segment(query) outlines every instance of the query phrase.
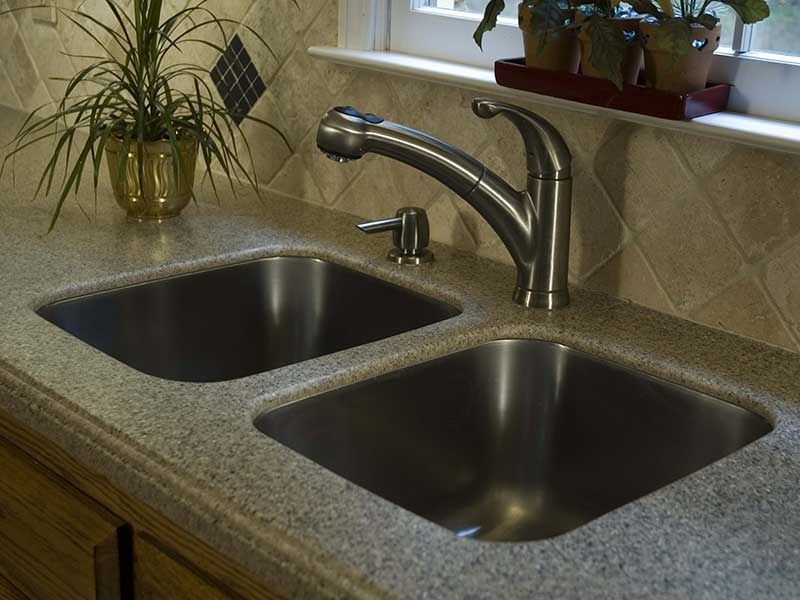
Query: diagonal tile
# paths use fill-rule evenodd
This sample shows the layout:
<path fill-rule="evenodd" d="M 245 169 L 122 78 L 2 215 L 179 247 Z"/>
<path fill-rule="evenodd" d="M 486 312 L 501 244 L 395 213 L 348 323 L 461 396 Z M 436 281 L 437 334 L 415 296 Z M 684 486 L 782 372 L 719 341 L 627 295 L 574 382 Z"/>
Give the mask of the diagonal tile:
<path fill-rule="evenodd" d="M 431 230 L 431 238 L 435 241 L 455 247 L 465 251 L 475 252 L 477 248 L 476 243 L 463 221 L 459 211 L 455 207 L 447 194 L 442 194 L 428 210 L 428 214 Z"/>
<path fill-rule="evenodd" d="M 441 189 L 438 183 L 419 171 L 395 161 L 380 157 L 368 162 L 360 175 L 346 191 L 336 200 L 336 207 L 347 212 L 367 218 L 380 218 L 393 216 L 398 208 L 405 206 L 418 206 L 427 209 Z"/>
<path fill-rule="evenodd" d="M 619 128 L 614 137 L 598 150 L 595 162 L 595 173 L 604 186 L 620 214 L 632 230 L 640 231 L 650 222 L 659 219 L 676 205 L 679 205 L 696 192 L 692 180 L 685 171 L 664 133 L 655 129 L 628 125 Z"/>
<path fill-rule="evenodd" d="M 594 273 L 584 284 L 587 288 L 603 292 L 610 295 L 624 298 L 641 305 L 663 312 L 672 313 L 673 311 L 669 300 L 648 266 L 637 245 L 633 243 L 628 245 L 613 258 Z"/>
<path fill-rule="evenodd" d="M 788 323 L 796 336 L 800 336 L 800 243 L 796 243 L 786 251 L 772 259 L 766 266 L 764 277 L 764 282 L 768 291 L 775 300 L 784 318 Z"/>
<path fill-rule="evenodd" d="M 788 333 L 785 325 L 772 308 L 764 293 L 757 284 L 753 277 L 738 282 L 727 288 L 717 297 L 704 307 L 691 315 L 693 319 L 712 327 L 732 332 L 788 349 L 797 350 L 797 347 Z"/>
<path fill-rule="evenodd" d="M 732 241 L 723 227 L 714 219 L 699 195 L 695 194 L 682 204 L 675 207 L 656 222 L 651 223 L 641 234 L 638 239 L 641 248 L 678 310 L 682 312 L 689 312 L 714 297 L 736 277 L 743 264 Z"/>
<path fill-rule="evenodd" d="M 723 168 L 709 178 L 707 184 L 708 192 L 750 260 L 757 260 L 778 246 L 786 239 L 800 232 L 800 157 L 752 148 L 739 147 L 728 157 Z"/>
<path fill-rule="evenodd" d="M 278 64 L 282 64 L 295 47 L 300 36 L 311 24 L 322 5 L 322 0 L 271 0 L 267 2 L 259 1 L 255 2 L 245 18 L 244 23 L 259 33 L 269 45 L 277 57 Z"/>
<path fill-rule="evenodd" d="M 306 47 L 317 46 L 337 46 L 338 40 L 338 2 L 324 2 L 324 6 L 315 20 L 304 36 L 303 42 Z M 314 60 L 312 64 L 314 69 L 314 73 L 324 81 L 329 89 L 334 95 L 342 92 L 353 77 L 362 71 L 323 60 Z"/>
<path fill-rule="evenodd" d="M 268 186 L 269 190 L 285 194 L 313 204 L 323 204 L 323 196 L 316 184 L 310 173 L 303 163 L 302 159 L 297 155 L 293 155 L 286 163 L 279 173 Z"/>
<path fill-rule="evenodd" d="M 488 131 L 491 126 L 488 122 L 475 116 L 470 108 L 474 94 L 470 91 L 450 86 L 436 84 L 404 77 L 391 77 L 389 82 L 396 95 L 398 102 L 392 119 L 440 138 L 456 146 L 469 153 L 474 153 L 488 137 Z"/>
<path fill-rule="evenodd" d="M 294 51 L 278 73 L 271 86 L 288 125 L 288 135 L 293 144 L 298 145 L 308 132 L 319 120 L 324 113 L 333 103 L 330 93 L 324 83 L 317 78 L 307 76 L 313 71 L 311 58 L 303 48 Z"/>

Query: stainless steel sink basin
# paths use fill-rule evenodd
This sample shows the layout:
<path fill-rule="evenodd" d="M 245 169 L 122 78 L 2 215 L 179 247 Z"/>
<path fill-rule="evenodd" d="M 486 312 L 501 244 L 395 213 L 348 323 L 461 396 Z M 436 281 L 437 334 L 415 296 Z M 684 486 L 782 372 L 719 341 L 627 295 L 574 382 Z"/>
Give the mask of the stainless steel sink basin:
<path fill-rule="evenodd" d="M 343 477 L 404 508 L 464 536 L 493 541 L 525 541 L 542 539 L 565 533 L 718 460 L 771 431 L 771 424 L 754 413 L 695 391 L 599 359 L 561 345 L 531 340 L 500 340 L 278 408 L 259 416 L 255 424 L 262 432 Z"/>
<path fill-rule="evenodd" d="M 275 257 L 193 273 L 58 302 L 41 308 L 37 313 L 78 338 L 135 369 L 161 378 L 191 382 L 211 382 L 240 378 L 396 335 L 456 316 L 458 309 L 389 283 L 320 259 L 297 257 Z"/>

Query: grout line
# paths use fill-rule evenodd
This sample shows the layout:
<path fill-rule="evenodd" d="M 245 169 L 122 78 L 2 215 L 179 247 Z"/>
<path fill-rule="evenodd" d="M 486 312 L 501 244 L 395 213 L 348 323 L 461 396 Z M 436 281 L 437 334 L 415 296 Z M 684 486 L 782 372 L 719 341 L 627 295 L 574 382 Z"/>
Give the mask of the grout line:
<path fill-rule="evenodd" d="M 791 321 L 784 316 L 783 312 L 771 292 L 769 288 L 762 279 L 761 274 L 754 277 L 756 285 L 762 292 L 766 298 L 768 304 L 776 315 L 784 330 L 795 345 L 800 351 L 800 336 L 793 326 L 790 325 Z"/>

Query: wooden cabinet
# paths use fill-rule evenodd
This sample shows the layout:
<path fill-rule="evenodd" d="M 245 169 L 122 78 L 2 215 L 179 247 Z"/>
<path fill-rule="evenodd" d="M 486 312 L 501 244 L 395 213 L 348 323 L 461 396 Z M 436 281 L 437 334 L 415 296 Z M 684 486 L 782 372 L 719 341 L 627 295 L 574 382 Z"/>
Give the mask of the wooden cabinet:
<path fill-rule="evenodd" d="M 164 547 L 155 539 L 137 535 L 135 542 L 135 586 L 137 600 L 169 600 L 177 598 L 190 598 L 194 600 L 228 600 L 239 597 L 222 590 L 216 583 L 209 580 L 208 575 L 171 549 Z"/>
<path fill-rule="evenodd" d="M 4 578 L 0 577 L 0 600 L 29 600 L 16 588 Z"/>
<path fill-rule="evenodd" d="M 126 543 L 126 530 L 124 522 L 0 437 L 0 574 L 24 594 L 35 599 L 56 598 L 66 600 L 119 600 L 121 596 L 121 546 Z"/>
<path fill-rule="evenodd" d="M 115 488 L 110 482 L 88 470 L 57 446 L 16 422 L 0 410 L 0 600 L 253 600 L 279 600 L 285 596 L 242 570 L 239 566 L 182 530 L 156 511 Z"/>

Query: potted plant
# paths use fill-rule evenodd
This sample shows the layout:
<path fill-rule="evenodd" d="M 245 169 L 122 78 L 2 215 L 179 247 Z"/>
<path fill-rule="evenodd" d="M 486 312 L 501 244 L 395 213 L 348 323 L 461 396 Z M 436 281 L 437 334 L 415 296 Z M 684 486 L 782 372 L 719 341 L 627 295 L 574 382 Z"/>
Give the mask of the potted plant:
<path fill-rule="evenodd" d="M 117 0 L 103 0 L 114 20 L 113 28 L 85 10 L 56 7 L 58 14 L 95 42 L 103 55 L 79 58 L 94 61 L 67 81 L 65 93 L 52 114 L 46 114 L 47 106 L 32 112 L 14 137 L 0 171 L 21 151 L 40 141 L 51 140 L 53 149 L 35 193 L 57 191 L 58 197 L 50 225 L 51 231 L 70 192 L 78 193 L 84 174 L 90 175 L 96 195 L 104 157 L 118 204 L 127 211 L 129 220 L 160 220 L 178 215 L 194 196 L 193 186 L 197 156 L 216 195 L 217 188 L 211 166 L 216 164 L 236 195 L 234 183 L 243 177 L 256 191 L 258 185 L 249 148 L 239 126 L 245 120 L 255 121 L 275 131 L 288 146 L 287 137 L 270 123 L 229 110 L 215 99 L 208 82 L 208 69 L 186 62 L 186 44 L 203 44 L 221 53 L 228 44 L 226 27 L 243 25 L 233 20 L 216 17 L 200 0 L 162 20 L 162 0 L 135 0 L 127 12 Z M 209 30 L 219 34 L 223 47 L 198 35 Z M 245 27 L 261 43 L 270 48 L 257 32 Z M 7 12 L 33 8 L 20 7 Z"/>
<path fill-rule="evenodd" d="M 621 89 L 624 84 L 637 84 L 643 63 L 643 54 L 639 36 L 639 21 L 643 18 L 627 6 L 621 6 L 619 0 L 597 0 L 589 4 L 581 5 L 576 16 L 576 25 L 579 29 L 579 39 L 581 47 L 581 72 L 585 75 L 608 79 Z"/>
<path fill-rule="evenodd" d="M 644 46 L 645 67 L 648 81 L 654 88 L 681 94 L 703 89 L 706 87 L 713 54 L 719 45 L 721 27 L 714 8 L 726 7 L 735 11 L 745 24 L 752 24 L 767 18 L 771 12 L 765 0 L 657 0 L 633 0 L 632 4 L 639 13 L 650 15 L 640 25 Z"/>
<path fill-rule="evenodd" d="M 574 24 L 576 6 L 569 0 L 523 0 L 518 6 L 519 26 L 522 31 L 526 64 L 532 67 L 576 73 L 578 69 L 580 58 L 580 49 Z M 490 0 L 486 7 L 483 18 L 474 33 L 474 41 L 482 48 L 483 35 L 495 28 L 498 17 L 505 8 L 505 0 Z"/>

